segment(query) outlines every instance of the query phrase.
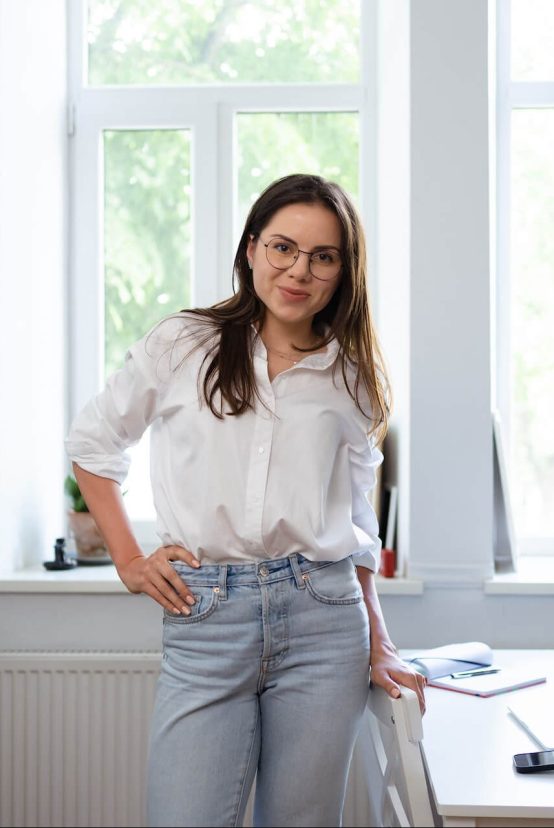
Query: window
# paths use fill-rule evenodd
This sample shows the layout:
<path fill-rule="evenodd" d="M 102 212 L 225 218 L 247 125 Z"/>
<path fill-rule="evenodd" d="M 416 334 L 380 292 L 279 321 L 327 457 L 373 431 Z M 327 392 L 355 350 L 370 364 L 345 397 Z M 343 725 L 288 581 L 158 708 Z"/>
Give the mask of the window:
<path fill-rule="evenodd" d="M 515 527 L 521 553 L 554 553 L 554 430 L 552 426 L 554 407 L 554 157 L 554 53 L 554 4 L 548 0 L 500 0 L 497 5 L 498 41 L 497 66 L 498 100 L 498 263 L 497 316 L 497 400 L 507 437 L 510 485 Z"/>
<path fill-rule="evenodd" d="M 83 0 L 70 4 L 70 117 L 72 178 L 71 281 L 73 295 L 71 397 L 72 415 L 102 386 L 106 376 L 122 364 L 126 348 L 166 314 L 188 306 L 210 305 L 231 295 L 233 253 L 249 206 L 272 179 L 295 171 L 317 173 L 342 183 L 357 199 L 366 224 L 370 250 L 374 250 L 373 214 L 374 74 L 372 67 L 375 4 L 351 0 L 257 0 L 162 0 L 154 4 L 144 0 Z M 152 539 L 154 511 L 147 481 L 148 434 L 132 451 L 133 461 L 127 484 L 126 504 L 140 540 Z"/>

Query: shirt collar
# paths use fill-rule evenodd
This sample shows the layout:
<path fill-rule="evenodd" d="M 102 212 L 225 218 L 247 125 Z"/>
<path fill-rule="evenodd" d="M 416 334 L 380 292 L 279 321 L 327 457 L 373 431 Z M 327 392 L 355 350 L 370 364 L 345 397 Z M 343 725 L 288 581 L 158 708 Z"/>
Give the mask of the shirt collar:
<path fill-rule="evenodd" d="M 312 367 L 322 369 L 329 367 L 335 360 L 339 351 L 339 344 L 335 336 L 326 346 L 327 352 L 310 355 L 301 359 L 301 363 L 303 367 Z M 254 324 L 255 323 L 251 323 L 251 327 L 253 338 L 253 349 L 254 356 L 258 356 L 267 362 L 267 351 L 263 342 Z M 325 335 L 329 334 L 330 326 L 325 323 Z"/>

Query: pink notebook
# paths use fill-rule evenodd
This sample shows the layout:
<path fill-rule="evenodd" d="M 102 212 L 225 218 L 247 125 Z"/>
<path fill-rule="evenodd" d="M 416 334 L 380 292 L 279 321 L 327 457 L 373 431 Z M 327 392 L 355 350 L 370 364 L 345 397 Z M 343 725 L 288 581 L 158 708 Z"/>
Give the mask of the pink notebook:
<path fill-rule="evenodd" d="M 457 679 L 447 676 L 428 680 L 428 685 L 431 686 L 476 696 L 486 697 L 509 692 L 529 686 L 546 682 L 546 677 L 537 673 L 533 673 L 516 668 L 502 668 L 498 673 Z"/>

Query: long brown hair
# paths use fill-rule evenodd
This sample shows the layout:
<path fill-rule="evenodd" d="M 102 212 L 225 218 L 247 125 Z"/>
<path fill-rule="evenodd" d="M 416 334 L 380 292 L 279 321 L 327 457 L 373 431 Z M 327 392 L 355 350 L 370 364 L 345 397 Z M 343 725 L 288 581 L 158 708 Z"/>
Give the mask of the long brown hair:
<path fill-rule="evenodd" d="M 294 174 L 276 180 L 264 190 L 250 209 L 235 256 L 233 278 L 233 296 L 210 307 L 185 309 L 181 313 L 193 314 L 208 322 L 208 334 L 194 346 L 193 351 L 213 338 L 214 342 L 205 355 L 202 365 L 211 357 L 203 382 L 203 396 L 216 417 L 223 419 L 223 411 L 216 408 L 214 401 L 219 392 L 221 403 L 224 399 L 231 410 L 226 414 L 238 416 L 253 406 L 254 395 L 260 399 L 256 383 L 251 348 L 252 323 L 263 325 L 265 307 L 254 291 L 252 274 L 247 261 L 247 245 L 251 236 L 257 238 L 278 210 L 293 203 L 321 204 L 335 214 L 341 226 L 341 240 L 342 276 L 336 291 L 326 306 L 314 315 L 313 332 L 323 339 L 314 347 L 321 348 L 337 337 L 343 377 L 347 390 L 361 412 L 372 421 L 367 435 L 374 433 L 378 442 L 386 435 L 392 402 L 391 390 L 384 361 L 372 319 L 368 291 L 365 236 L 359 216 L 351 199 L 339 185 L 314 175 Z M 348 384 L 346 372 L 347 359 L 353 363 L 356 373 L 353 393 Z M 371 412 L 364 412 L 359 399 L 360 382 L 369 397 Z M 297 348 L 302 352 L 314 350 Z"/>

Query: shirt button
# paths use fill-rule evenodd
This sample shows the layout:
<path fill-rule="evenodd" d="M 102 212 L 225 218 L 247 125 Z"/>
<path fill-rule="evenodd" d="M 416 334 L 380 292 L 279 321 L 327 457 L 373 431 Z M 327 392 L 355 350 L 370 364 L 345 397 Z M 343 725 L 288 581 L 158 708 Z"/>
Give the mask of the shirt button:
<path fill-rule="evenodd" d="M 263 454 L 264 452 L 264 447 L 260 446 L 258 450 L 259 454 Z"/>
<path fill-rule="evenodd" d="M 259 571 L 261 576 L 267 576 L 269 572 L 268 568 L 264 565 L 262 565 Z"/>

